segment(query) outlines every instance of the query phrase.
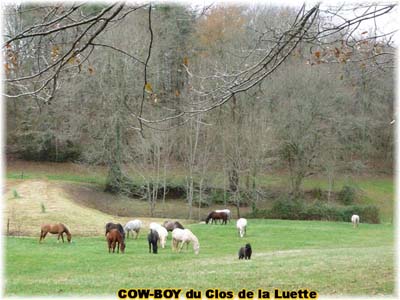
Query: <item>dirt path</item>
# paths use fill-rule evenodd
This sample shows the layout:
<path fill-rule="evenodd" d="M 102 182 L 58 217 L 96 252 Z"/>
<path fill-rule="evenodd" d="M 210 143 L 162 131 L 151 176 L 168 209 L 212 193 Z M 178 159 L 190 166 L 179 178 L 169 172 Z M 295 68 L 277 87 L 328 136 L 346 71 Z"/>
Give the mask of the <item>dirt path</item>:
<path fill-rule="evenodd" d="M 4 222 L 4 231 L 7 231 L 7 225 L 9 222 L 9 232 L 14 235 L 35 236 L 39 236 L 40 225 L 44 223 L 53 223 L 60 222 L 66 224 L 73 235 L 87 236 L 104 235 L 104 225 L 109 221 L 125 223 L 131 218 L 116 217 L 85 206 L 80 205 L 72 200 L 69 194 L 64 191 L 62 184 L 53 181 L 41 180 L 8 180 L 7 185 L 6 192 L 4 196 L 5 201 Z M 142 219 L 146 225 L 152 219 Z M 14 198 L 14 190 L 18 193 L 19 197 Z"/>

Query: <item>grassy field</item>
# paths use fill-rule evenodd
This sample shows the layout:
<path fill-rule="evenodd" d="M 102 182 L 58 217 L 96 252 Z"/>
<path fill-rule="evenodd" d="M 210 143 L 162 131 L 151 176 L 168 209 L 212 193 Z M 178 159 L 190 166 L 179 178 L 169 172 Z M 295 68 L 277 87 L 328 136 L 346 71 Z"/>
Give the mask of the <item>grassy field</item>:
<path fill-rule="evenodd" d="M 148 218 L 147 202 L 101 192 L 106 174 L 103 167 L 89 169 L 77 164 L 17 162 L 7 165 L 7 178 L 4 198 L 6 203 L 3 217 L 4 223 L 9 225 L 10 236 L 5 238 L 5 292 L 6 296 L 91 295 L 114 295 L 119 288 L 176 288 L 205 290 L 211 288 L 238 291 L 244 288 L 254 290 L 260 288 L 271 291 L 275 288 L 290 290 L 305 288 L 315 290 L 322 295 L 394 295 L 394 229 L 393 225 L 394 185 L 391 177 L 365 177 L 353 178 L 351 184 L 357 187 L 362 195 L 358 204 L 374 204 L 380 208 L 382 225 L 363 224 L 356 230 L 349 223 L 270 220 L 249 220 L 248 236 L 242 240 L 238 237 L 233 222 L 226 226 L 196 224 L 194 220 L 185 220 L 187 208 L 182 200 L 169 199 L 164 208 L 159 201 L 157 205 L 156 215 L 171 218 L 178 218 L 196 234 L 200 241 L 200 255 L 195 256 L 191 249 L 180 254 L 171 252 L 169 240 L 167 249 L 161 249 L 158 255 L 149 254 L 146 236 L 148 225 L 151 221 L 161 222 L 165 219 Z M 109 254 L 104 237 L 104 223 L 111 221 L 124 223 L 133 218 L 142 218 L 146 227 L 138 240 L 128 240 L 125 255 Z M 54 236 L 48 236 L 43 244 L 38 243 L 40 223 L 61 222 L 66 223 L 73 234 L 73 244 L 57 243 Z M 263 176 L 258 177 L 260 186 L 280 187 L 285 185 L 285 176 Z M 251 243 L 254 253 L 251 261 L 238 261 L 237 250 L 247 242 Z M 326 182 L 320 178 L 309 178 L 304 183 L 304 189 L 326 188 Z M 178 182 L 185 179 L 179 170 L 171 174 L 170 182 Z M 349 183 L 346 178 L 336 181 L 335 190 Z M 199 216 L 214 208 L 209 207 L 200 211 Z M 117 210 L 109 211 L 110 206 L 117 206 Z M 194 210 L 193 217 L 197 219 L 198 211 Z M 210 174 L 217 181 L 218 176 Z"/>
<path fill-rule="evenodd" d="M 233 221 L 226 226 L 216 225 L 192 224 L 188 227 L 198 236 L 200 243 L 200 254 L 196 256 L 191 248 L 181 253 L 173 253 L 170 248 L 170 237 L 166 249 L 161 249 L 157 255 L 149 254 L 145 234 L 141 234 L 138 240 L 127 240 L 126 254 L 108 254 L 104 236 L 73 238 L 73 243 L 67 244 L 57 243 L 54 236 L 48 236 L 43 244 L 38 244 L 38 238 L 20 237 L 9 237 L 5 239 L 5 292 L 6 296 L 17 295 L 114 295 L 119 288 L 180 288 L 187 290 L 191 288 L 203 290 L 214 288 L 237 291 L 243 288 L 271 290 L 274 288 L 291 289 L 307 288 L 318 291 L 321 295 L 392 295 L 394 291 L 394 230 L 392 225 L 377 225 L 363 224 L 356 230 L 348 223 L 266 220 L 249 220 L 248 235 L 242 239 L 238 238 Z M 237 256 L 238 248 L 249 241 L 253 249 L 253 258 L 249 261 L 238 261 Z"/>

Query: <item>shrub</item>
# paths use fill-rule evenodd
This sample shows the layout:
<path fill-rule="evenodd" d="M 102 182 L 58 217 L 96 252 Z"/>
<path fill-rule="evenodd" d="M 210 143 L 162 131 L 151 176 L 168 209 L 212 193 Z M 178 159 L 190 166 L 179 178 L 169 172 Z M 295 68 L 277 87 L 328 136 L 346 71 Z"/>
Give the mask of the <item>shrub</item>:
<path fill-rule="evenodd" d="M 283 198 L 276 201 L 271 210 L 258 210 L 249 214 L 249 217 L 277 218 L 280 219 L 307 220 L 318 220 L 339 221 L 350 222 L 351 216 L 354 214 L 358 214 L 362 222 L 369 223 L 380 223 L 379 214 L 379 209 L 375 206 L 371 205 L 365 206 L 360 205 L 344 206 L 337 206 L 318 201 L 318 202 L 311 204 L 307 204 L 302 200 L 298 200 L 287 198 Z"/>
<path fill-rule="evenodd" d="M 313 197 L 314 198 L 319 200 L 323 198 L 323 193 L 321 189 L 322 188 L 315 188 L 311 190 L 311 193 Z"/>
<path fill-rule="evenodd" d="M 43 202 L 41 202 L 41 212 L 44 213 L 46 212 L 46 208 Z"/>
<path fill-rule="evenodd" d="M 13 198 L 16 199 L 20 198 L 20 196 L 18 192 L 16 191 L 18 190 L 13 189 Z"/>
<path fill-rule="evenodd" d="M 356 195 L 356 191 L 355 188 L 347 185 L 345 185 L 338 194 L 338 200 L 345 205 L 349 205 L 353 203 L 355 199 Z"/>
<path fill-rule="evenodd" d="M 379 210 L 376 206 L 372 205 L 363 206 L 359 205 L 352 205 L 354 206 L 350 206 L 342 208 L 342 213 L 343 221 L 350 221 L 352 214 L 356 214 L 360 216 L 360 221 L 366 223 L 380 224 L 379 211 Z"/>
<path fill-rule="evenodd" d="M 304 204 L 302 200 L 297 200 L 289 198 L 281 198 L 275 202 L 271 210 L 270 215 L 281 219 L 301 219 L 301 213 L 304 209 Z"/>

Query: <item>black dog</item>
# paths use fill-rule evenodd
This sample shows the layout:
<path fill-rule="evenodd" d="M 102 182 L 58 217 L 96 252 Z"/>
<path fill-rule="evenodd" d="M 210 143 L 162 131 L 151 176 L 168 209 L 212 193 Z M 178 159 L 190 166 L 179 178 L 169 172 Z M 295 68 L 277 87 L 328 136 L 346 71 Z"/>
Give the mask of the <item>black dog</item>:
<path fill-rule="evenodd" d="M 153 248 L 153 253 L 156 254 L 157 254 L 157 250 L 158 248 L 157 243 L 159 239 L 159 237 L 158 232 L 154 230 L 150 230 L 150 233 L 148 235 L 149 249 L 149 253 L 151 253 L 151 248 Z"/>
<path fill-rule="evenodd" d="M 252 251 L 251 246 L 250 244 L 246 244 L 245 247 L 241 247 L 239 250 L 238 257 L 239 255 L 239 259 L 251 259 Z"/>

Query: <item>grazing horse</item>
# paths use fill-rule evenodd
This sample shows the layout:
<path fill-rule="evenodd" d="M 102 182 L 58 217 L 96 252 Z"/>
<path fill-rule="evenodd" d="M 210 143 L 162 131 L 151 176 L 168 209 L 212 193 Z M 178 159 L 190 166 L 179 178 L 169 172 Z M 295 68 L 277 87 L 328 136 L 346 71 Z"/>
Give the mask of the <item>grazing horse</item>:
<path fill-rule="evenodd" d="M 216 224 L 216 220 L 222 220 L 222 223 L 220 224 L 227 224 L 228 215 L 224 212 L 219 212 L 213 211 L 211 212 L 210 212 L 206 219 L 206 223 L 207 225 L 210 219 L 212 220 L 211 223 L 215 222 Z"/>
<path fill-rule="evenodd" d="M 223 209 L 219 210 L 215 210 L 215 212 L 225 212 L 227 215 L 229 223 L 231 219 L 231 211 L 228 209 Z"/>
<path fill-rule="evenodd" d="M 360 217 L 357 215 L 352 215 L 351 220 L 351 221 L 353 225 L 353 227 L 358 227 L 360 221 Z"/>
<path fill-rule="evenodd" d="M 159 239 L 159 236 L 156 230 L 150 229 L 150 231 L 148 235 L 149 251 L 149 253 L 151 253 L 151 249 L 153 249 L 153 253 L 156 254 L 157 254 L 157 250 L 158 248 L 157 243 Z"/>
<path fill-rule="evenodd" d="M 198 239 L 189 229 L 183 229 L 177 228 L 172 231 L 172 247 L 173 251 L 178 251 L 179 253 L 182 249 L 184 244 L 186 243 L 187 247 L 190 242 L 193 242 L 193 249 L 195 254 L 198 255 L 199 253 L 199 249 L 200 247 Z M 181 244 L 179 248 L 179 246 L 180 242 Z"/>
<path fill-rule="evenodd" d="M 165 221 L 163 225 L 167 230 L 168 231 L 172 231 L 176 228 L 184 229 L 183 225 L 177 221 L 173 222 L 174 221 Z"/>
<path fill-rule="evenodd" d="M 105 236 L 107 236 L 107 233 L 112 229 L 117 229 L 121 234 L 124 241 L 125 241 L 125 233 L 123 228 L 121 224 L 119 223 L 114 223 L 110 222 L 106 224 L 105 229 Z"/>
<path fill-rule="evenodd" d="M 111 249 L 114 251 L 112 251 L 114 254 L 116 245 L 117 245 L 117 253 L 119 253 L 119 249 L 121 249 L 121 253 L 124 253 L 125 248 L 125 244 L 122 235 L 118 229 L 111 229 L 107 234 L 107 238 L 109 253 L 111 253 Z"/>
<path fill-rule="evenodd" d="M 154 222 L 150 223 L 150 228 L 151 230 L 155 230 L 158 234 L 159 238 L 159 242 L 162 248 L 165 248 L 165 246 L 168 236 L 168 232 L 166 228 L 159 224 Z"/>
<path fill-rule="evenodd" d="M 246 244 L 245 247 L 241 247 L 239 250 L 238 257 L 239 255 L 239 259 L 251 259 L 252 251 L 251 246 L 250 244 Z"/>
<path fill-rule="evenodd" d="M 237 220 L 236 226 L 238 230 L 239 235 L 242 239 L 246 233 L 247 221 L 245 218 L 241 218 Z"/>
<path fill-rule="evenodd" d="M 66 233 L 68 242 L 71 242 L 71 234 L 65 225 L 61 223 L 57 223 L 59 224 L 45 224 L 41 226 L 41 233 L 39 243 L 42 241 L 49 232 L 53 234 L 58 234 L 58 236 L 57 240 L 59 240 L 61 235 L 61 237 L 64 244 L 64 241 L 63 234 Z"/>
<path fill-rule="evenodd" d="M 137 239 L 141 228 L 143 227 L 143 223 L 139 220 L 137 219 L 129 221 L 125 226 L 124 229 L 125 230 L 127 234 L 127 239 L 129 236 L 129 232 L 132 231 L 132 239 L 133 237 L 133 232 L 137 233 L 135 239 Z"/>

